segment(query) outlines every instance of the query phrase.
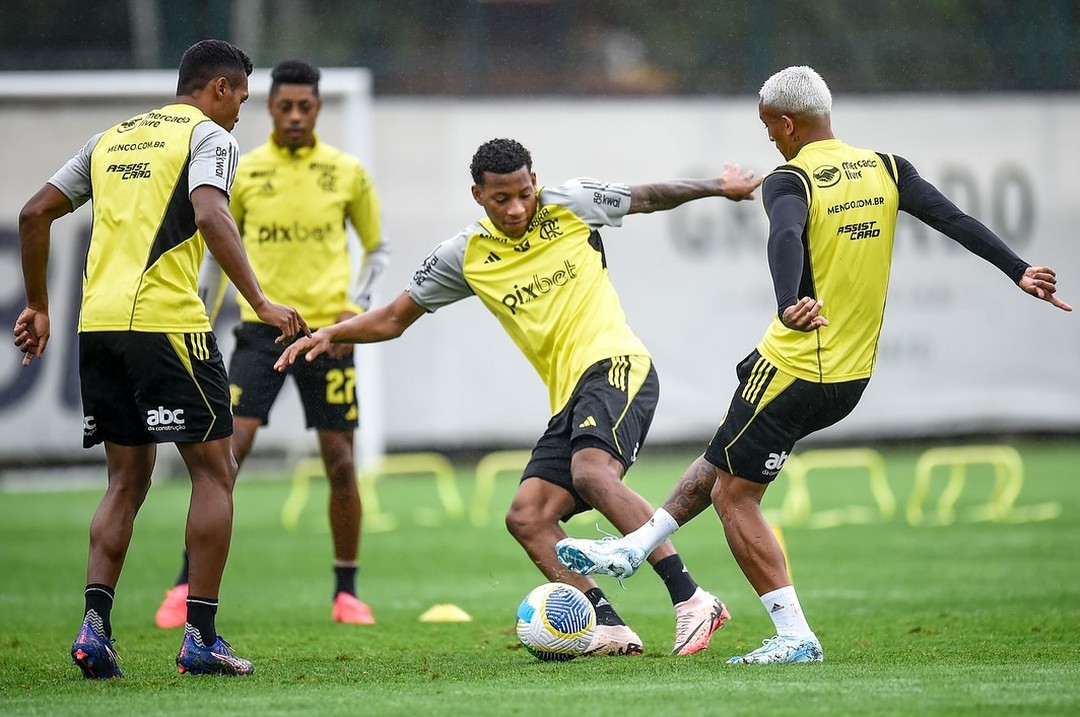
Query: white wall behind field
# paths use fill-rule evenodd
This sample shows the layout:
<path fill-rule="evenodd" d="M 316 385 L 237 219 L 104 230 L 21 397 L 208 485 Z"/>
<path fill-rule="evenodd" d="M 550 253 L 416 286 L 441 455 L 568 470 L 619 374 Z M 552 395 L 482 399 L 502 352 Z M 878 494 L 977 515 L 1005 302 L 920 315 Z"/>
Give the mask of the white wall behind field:
<path fill-rule="evenodd" d="M 781 161 L 756 116 L 756 97 L 716 100 L 544 100 L 478 101 L 380 100 L 376 106 L 376 168 L 396 251 L 388 288 L 397 291 L 430 248 L 478 215 L 469 193 L 468 163 L 478 143 L 495 136 L 513 136 L 530 148 L 541 184 L 582 175 L 632 183 L 719 172 L 726 161 L 766 172 Z M 1080 315 L 1068 315 L 1023 295 L 998 271 L 906 215 L 899 235 L 878 373 L 857 412 L 830 432 L 834 436 L 901 436 L 993 430 L 1080 429 L 1080 381 L 1074 369 L 1080 355 Z M 632 325 L 654 353 L 663 392 L 651 438 L 658 441 L 708 441 L 735 388 L 734 364 L 753 348 L 775 310 L 765 256 L 766 221 L 759 202 L 705 200 L 666 213 L 628 217 L 622 228 L 603 231 L 610 269 Z M 1057 267 L 1064 298 L 1080 305 L 1080 244 L 1076 240 L 1078 183 L 1071 169 L 1080 158 L 1080 146 L 1066 137 L 1080 117 L 1080 102 L 1076 98 L 1035 96 L 836 98 L 834 131 L 850 143 L 902 154 L 964 207 L 993 227 L 1027 260 Z M 433 438 L 469 442 L 530 442 L 542 431 L 548 412 L 540 381 L 476 301 L 424 318 L 399 342 L 382 347 L 390 441 L 422 446 Z"/>
<path fill-rule="evenodd" d="M 393 263 L 377 300 L 392 299 L 434 246 L 480 215 L 469 193 L 468 164 L 477 145 L 493 136 L 514 136 L 531 149 L 540 183 L 554 184 L 579 175 L 632 183 L 717 173 L 727 161 L 766 172 L 781 161 L 756 116 L 756 97 L 730 99 L 600 100 L 527 99 L 481 100 L 380 98 L 373 103 L 369 162 L 382 198 L 386 231 L 393 243 Z M 901 223 L 878 372 L 856 413 L 831 430 L 831 437 L 910 436 L 990 430 L 1080 430 L 1080 315 L 1067 315 L 1021 294 L 1003 275 L 914 220 Z M 774 310 L 765 254 L 766 223 L 759 201 L 736 204 L 719 199 L 700 201 L 666 213 L 628 217 L 622 228 L 603 231 L 610 270 L 632 326 L 654 353 L 663 389 L 651 440 L 706 443 L 735 389 L 734 365 L 756 345 Z M 1080 99 L 1066 96 L 836 97 L 833 129 L 848 142 L 902 155 L 966 209 L 995 229 L 1027 260 L 1056 267 L 1064 299 L 1080 304 L 1080 244 L 1077 240 L 1080 146 L 1069 135 L 1080 122 Z M 410 449 L 531 444 L 545 427 L 549 413 L 542 382 L 477 300 L 468 300 L 423 318 L 399 340 L 371 348 L 359 361 L 376 358 L 381 427 L 390 446 Z M 52 302 L 60 326 L 36 380 L 19 367 L 15 348 L 0 366 L 0 459 L 16 456 L 80 457 L 80 412 L 71 387 L 71 306 L 77 289 L 78 261 L 64 244 L 89 224 L 85 209 L 56 225 Z M 132 113 L 115 107 L 51 104 L 48 111 L 0 102 L 0 120 L 20 138 L 0 148 L 5 171 L 0 175 L 0 304 L 5 317 L 22 306 L 15 234 L 18 208 L 90 134 Z M 258 446 L 313 446 L 291 395 L 275 411 Z M 246 105 L 237 135 L 245 151 L 264 139 L 268 125 L 260 101 Z M 342 122 L 329 118 L 321 130 L 325 140 L 341 145 Z"/>

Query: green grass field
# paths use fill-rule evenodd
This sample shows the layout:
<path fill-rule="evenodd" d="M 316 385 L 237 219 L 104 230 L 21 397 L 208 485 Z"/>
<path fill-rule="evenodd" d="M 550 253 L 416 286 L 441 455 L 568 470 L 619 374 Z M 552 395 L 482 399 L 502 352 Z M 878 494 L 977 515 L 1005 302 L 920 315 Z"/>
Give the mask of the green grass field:
<path fill-rule="evenodd" d="M 81 619 L 88 523 L 102 491 L 0 492 L 0 715 L 241 713 L 245 714 L 486 715 L 567 714 L 600 715 L 895 715 L 1080 714 L 1080 444 L 1051 441 L 1016 444 L 1024 460 L 1024 482 L 1008 521 L 972 521 L 970 516 L 991 497 L 992 470 L 973 467 L 957 500 L 955 524 L 910 526 L 904 519 L 922 447 L 883 449 L 897 514 L 873 522 L 814 529 L 815 518 L 854 506 L 877 512 L 867 481 L 858 469 L 821 470 L 808 476 L 811 513 L 783 530 L 799 597 L 825 649 L 825 664 L 763 667 L 725 665 L 728 656 L 751 649 L 773 633 L 770 621 L 727 551 L 715 513 L 705 513 L 674 537 L 696 580 L 725 600 L 734 617 L 705 652 L 685 659 L 669 656 L 675 618 L 660 580 L 647 568 L 620 588 L 614 580 L 599 578 L 618 611 L 645 641 L 645 656 L 540 663 L 519 647 L 513 629 L 515 608 L 524 594 L 543 580 L 502 526 L 502 514 L 517 482 L 507 473 L 498 478 L 486 526 L 444 516 L 434 480 L 423 475 L 380 479 L 377 496 L 383 517 L 397 523 L 393 530 L 364 530 L 360 591 L 379 621 L 374 627 L 341 626 L 330 623 L 330 548 L 325 516 L 326 481 L 316 479 L 291 531 L 282 525 L 282 510 L 293 486 L 279 476 L 244 474 L 237 489 L 234 538 L 217 625 L 240 654 L 256 662 L 256 676 L 244 679 L 178 676 L 173 663 L 181 633 L 154 628 L 153 614 L 178 565 L 188 493 L 186 480 L 159 480 L 140 514 L 112 619 L 125 678 L 100 682 L 84 681 L 67 654 Z M 660 503 L 692 454 L 655 452 L 642 459 L 627 480 L 653 503 Z M 420 623 L 419 614 L 439 603 L 455 603 L 474 618 L 468 623 Z M 467 510 L 477 493 L 470 465 L 458 470 L 457 483 Z M 948 475 L 939 471 L 923 504 L 933 520 Z M 766 497 L 769 508 L 778 511 L 790 482 L 782 477 Z M 595 535 L 592 520 L 571 523 L 572 535 Z"/>

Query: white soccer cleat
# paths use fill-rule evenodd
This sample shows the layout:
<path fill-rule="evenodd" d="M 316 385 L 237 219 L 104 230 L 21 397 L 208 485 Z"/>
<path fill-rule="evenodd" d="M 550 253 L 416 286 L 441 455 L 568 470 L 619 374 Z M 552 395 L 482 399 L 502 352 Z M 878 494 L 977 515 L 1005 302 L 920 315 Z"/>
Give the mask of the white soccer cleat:
<path fill-rule="evenodd" d="M 745 655 L 731 657 L 727 662 L 731 664 L 773 664 L 815 662 L 819 663 L 823 661 L 823 652 L 819 641 L 816 636 L 812 635 L 808 637 L 791 637 L 775 636 L 763 642 L 762 646 Z"/>
<path fill-rule="evenodd" d="M 556 551 L 559 561 L 571 571 L 583 575 L 602 574 L 622 579 L 631 576 L 644 560 L 646 556 L 643 549 L 626 544 L 625 540 L 609 536 L 599 540 L 568 538 L 560 540 L 556 545 Z"/>
<path fill-rule="evenodd" d="M 643 647 L 640 637 L 626 625 L 597 625 L 589 646 L 583 654 L 585 656 L 601 656 L 642 655 Z"/>
<path fill-rule="evenodd" d="M 730 614 L 722 602 L 712 594 L 699 587 L 689 599 L 675 605 L 676 619 L 675 638 L 672 655 L 691 655 L 708 647 L 713 633 L 723 627 L 725 621 L 730 619 Z"/>

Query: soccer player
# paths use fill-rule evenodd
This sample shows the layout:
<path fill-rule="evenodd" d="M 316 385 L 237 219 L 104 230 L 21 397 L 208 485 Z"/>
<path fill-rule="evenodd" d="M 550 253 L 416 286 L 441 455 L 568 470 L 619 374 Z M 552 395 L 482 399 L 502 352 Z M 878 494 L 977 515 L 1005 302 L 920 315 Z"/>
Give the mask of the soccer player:
<path fill-rule="evenodd" d="M 273 68 L 268 108 L 274 126 L 269 141 L 240 158 L 230 204 L 252 266 L 270 299 L 297 307 L 313 327 L 328 325 L 360 313 L 370 305 L 373 288 L 388 264 L 389 249 L 381 234 L 381 205 L 368 173 L 359 161 L 321 140 L 314 131 L 321 106 L 318 69 L 301 61 L 285 61 Z M 370 607 L 355 596 L 362 512 L 354 460 L 354 436 L 358 415 L 352 345 L 337 347 L 314 363 L 297 365 L 291 373 L 296 380 L 309 428 L 315 428 L 330 489 L 328 512 L 333 544 L 335 582 L 331 618 L 339 623 L 374 624 Z M 269 413 L 286 377 L 272 368 L 281 351 L 275 345 L 275 329 L 262 321 L 243 296 L 238 297 L 242 323 L 236 330 L 236 346 L 229 363 L 234 429 L 231 446 L 239 468 L 251 450 L 258 428 L 268 422 Z M 182 626 L 189 576 L 186 554 L 179 576 L 156 613 L 156 624 L 163 629 Z M 227 284 L 216 261 L 208 256 L 198 283 L 214 316 Z M 364 252 L 362 270 L 353 276 L 345 221 L 355 227 Z"/>
<path fill-rule="evenodd" d="M 822 646 L 809 626 L 790 579 L 783 552 L 760 510 L 760 501 L 783 464 L 775 458 L 791 452 L 798 439 L 835 423 L 854 410 L 873 373 L 884 312 L 897 212 L 906 211 L 994 265 L 1025 292 L 1068 312 L 1072 308 L 1056 297 L 1056 275 L 1049 267 L 1032 267 L 1020 259 L 989 229 L 961 211 L 900 156 L 852 147 L 834 137 L 831 127 L 831 94 L 824 80 L 810 67 L 785 68 L 768 79 L 759 92 L 759 116 L 786 163 L 765 177 L 761 190 L 769 222 L 768 255 L 778 310 L 758 347 L 736 367 L 739 385 L 725 418 L 702 456 L 690 465 L 662 507 L 638 529 L 619 539 L 598 541 L 567 538 L 558 545 L 559 560 L 582 574 L 630 575 L 654 548 L 712 503 L 720 517 L 731 552 L 775 624 L 776 635 L 748 654 L 730 658 L 731 663 L 822 662 Z"/>
<path fill-rule="evenodd" d="M 566 571 L 555 558 L 554 543 L 567 535 L 558 522 L 593 507 L 608 518 L 621 532 L 639 526 L 653 512 L 649 504 L 621 481 L 633 463 L 650 427 L 660 387 L 648 350 L 629 328 L 609 274 L 599 227 L 621 225 L 624 215 L 668 210 L 692 200 L 720 196 L 733 200 L 750 199 L 760 180 L 736 166 L 727 166 L 720 177 L 702 180 L 679 180 L 632 186 L 583 178 L 553 187 L 538 187 L 529 151 L 513 139 L 494 139 L 480 146 L 471 161 L 472 195 L 487 215 L 438 246 L 422 264 L 405 291 L 387 305 L 320 330 L 290 346 L 276 364 L 284 371 L 303 353 L 312 362 L 338 344 L 376 342 L 397 337 L 423 315 L 475 294 L 498 320 L 547 385 L 553 417 L 535 447 L 506 518 L 507 528 L 548 580 L 568 582 L 586 593 L 596 609 L 598 628 L 589 652 L 597 655 L 640 654 L 641 640 L 620 618 L 594 581 Z M 668 589 L 676 614 L 674 653 L 686 655 L 703 649 L 728 615 L 723 603 L 694 583 L 670 541 L 658 545 L 649 558 Z"/>
<path fill-rule="evenodd" d="M 253 664 L 235 655 L 215 627 L 219 588 L 230 544 L 236 467 L 228 445 L 232 428 L 226 372 L 195 282 L 207 246 L 266 325 L 274 327 L 283 342 L 309 329 L 296 309 L 268 301 L 247 261 L 227 202 L 239 151 L 231 132 L 247 95 L 252 63 L 243 51 L 221 40 L 204 40 L 188 48 L 181 60 L 175 102 L 134 117 L 92 137 L 23 207 L 19 223 L 27 304 L 14 325 L 15 343 L 24 354 L 23 365 L 43 355 L 50 333 L 46 276 L 52 222 L 92 199 L 93 227 L 84 270 L 79 330 L 79 363 L 85 448 L 104 442 L 109 486 L 91 523 L 84 619 L 70 654 L 86 678 L 121 677 L 110 624 L 114 593 L 131 539 L 134 520 L 149 489 L 158 443 L 175 443 L 189 471 L 192 487 L 185 542 L 192 561 L 184 638 L 176 661 L 180 672 L 249 675 Z"/>

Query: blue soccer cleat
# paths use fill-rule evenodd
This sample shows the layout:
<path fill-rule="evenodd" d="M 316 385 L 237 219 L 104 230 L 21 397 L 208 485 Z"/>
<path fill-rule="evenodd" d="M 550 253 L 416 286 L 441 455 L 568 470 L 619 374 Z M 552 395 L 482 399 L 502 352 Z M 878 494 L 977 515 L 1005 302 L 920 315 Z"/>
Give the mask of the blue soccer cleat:
<path fill-rule="evenodd" d="M 113 646 L 114 640 L 103 636 L 104 630 L 100 617 L 91 611 L 84 622 L 78 636 L 71 649 L 72 660 L 82 671 L 85 679 L 104 679 L 122 677 L 122 673 L 119 667 L 119 657 Z"/>
<path fill-rule="evenodd" d="M 621 579 L 632 575 L 645 559 L 644 549 L 626 543 L 625 539 L 618 539 L 611 536 L 596 540 L 568 538 L 560 540 L 556 545 L 556 551 L 559 561 L 571 571 L 583 575 L 603 574 Z"/>
<path fill-rule="evenodd" d="M 179 674 L 214 674 L 230 676 L 244 676 L 253 674 L 255 668 L 251 662 L 235 655 L 227 641 L 219 635 L 211 647 L 204 646 L 196 631 L 186 626 L 184 640 L 176 659 Z"/>
<path fill-rule="evenodd" d="M 820 643 L 816 637 L 812 635 L 808 637 L 795 637 L 775 636 L 763 642 L 762 646 L 751 652 L 744 655 L 731 657 L 727 662 L 731 664 L 773 664 L 815 662 L 819 663 L 823 661 L 823 653 Z"/>

